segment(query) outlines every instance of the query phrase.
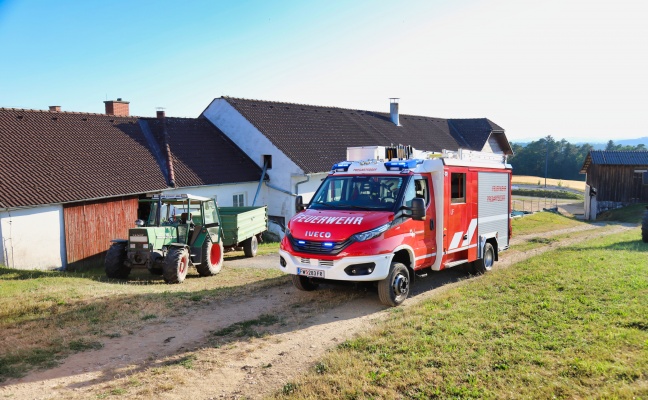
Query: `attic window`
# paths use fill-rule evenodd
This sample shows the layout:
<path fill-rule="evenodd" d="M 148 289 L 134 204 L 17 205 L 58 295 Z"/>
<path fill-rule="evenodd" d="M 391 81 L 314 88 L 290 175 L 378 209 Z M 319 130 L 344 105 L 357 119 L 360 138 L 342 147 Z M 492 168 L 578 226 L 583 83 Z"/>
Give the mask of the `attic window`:
<path fill-rule="evenodd" d="M 263 162 L 266 167 L 268 170 L 272 168 L 272 155 L 268 155 L 267 154 L 263 155 Z"/>
<path fill-rule="evenodd" d="M 51 118 L 53 121 L 57 121 L 58 119 L 58 117 L 53 117 Z"/>
<path fill-rule="evenodd" d="M 22 120 L 24 118 L 22 117 L 24 116 L 20 115 L 16 117 L 18 120 Z"/>
<path fill-rule="evenodd" d="M 85 117 L 81 119 L 84 121 L 85 121 L 89 120 Z"/>
<path fill-rule="evenodd" d="M 116 121 L 114 119 L 110 119 L 109 122 L 113 123 Z"/>

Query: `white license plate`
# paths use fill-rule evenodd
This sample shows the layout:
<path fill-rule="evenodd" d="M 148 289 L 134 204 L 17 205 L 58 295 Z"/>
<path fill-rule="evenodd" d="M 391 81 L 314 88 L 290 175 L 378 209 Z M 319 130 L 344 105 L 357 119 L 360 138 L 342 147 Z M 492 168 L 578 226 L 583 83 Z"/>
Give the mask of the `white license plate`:
<path fill-rule="evenodd" d="M 325 278 L 325 271 L 321 270 L 310 269 L 304 268 L 297 268 L 297 274 L 314 278 Z"/>

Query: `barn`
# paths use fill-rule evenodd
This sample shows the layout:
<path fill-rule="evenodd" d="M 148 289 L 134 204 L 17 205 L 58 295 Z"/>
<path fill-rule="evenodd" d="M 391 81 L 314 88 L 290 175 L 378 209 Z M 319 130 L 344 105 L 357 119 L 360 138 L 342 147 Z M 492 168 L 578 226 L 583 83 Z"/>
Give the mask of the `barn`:
<path fill-rule="evenodd" d="M 632 204 L 648 202 L 648 182 L 645 175 L 648 170 L 648 151 L 604 151 L 592 150 L 586 157 L 580 173 L 586 175 L 586 188 L 585 215 L 586 219 L 596 219 L 596 216 L 602 212 Z"/>

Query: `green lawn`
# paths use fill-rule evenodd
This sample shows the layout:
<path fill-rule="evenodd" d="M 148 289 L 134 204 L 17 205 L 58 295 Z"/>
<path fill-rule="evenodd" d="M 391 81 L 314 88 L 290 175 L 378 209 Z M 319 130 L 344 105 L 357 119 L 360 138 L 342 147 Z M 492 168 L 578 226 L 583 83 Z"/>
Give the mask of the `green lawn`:
<path fill-rule="evenodd" d="M 550 212 L 539 212 L 537 213 L 524 215 L 523 217 L 512 219 L 512 227 L 513 235 L 524 235 L 534 233 L 538 234 L 585 224 L 584 222 L 558 214 Z"/>
<path fill-rule="evenodd" d="M 648 244 L 642 243 L 638 228 L 626 232 L 556 250 L 470 281 L 454 290 L 444 292 L 417 306 L 406 310 L 395 308 L 388 320 L 368 335 L 345 342 L 319 362 L 299 380 L 287 383 L 276 396 L 282 398 L 378 399 L 487 398 L 648 398 Z"/>

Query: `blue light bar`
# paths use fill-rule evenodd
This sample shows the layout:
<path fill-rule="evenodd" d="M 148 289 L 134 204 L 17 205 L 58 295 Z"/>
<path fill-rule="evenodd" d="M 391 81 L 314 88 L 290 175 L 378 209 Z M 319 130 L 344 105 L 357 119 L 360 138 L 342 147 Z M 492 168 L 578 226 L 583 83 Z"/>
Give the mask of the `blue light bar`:
<path fill-rule="evenodd" d="M 324 247 L 331 248 L 334 246 L 334 243 L 330 242 L 325 242 L 321 245 Z"/>
<path fill-rule="evenodd" d="M 413 159 L 409 159 L 411 160 L 391 161 L 385 162 L 385 169 L 392 171 L 396 170 L 401 171 L 405 169 L 410 169 L 415 168 L 417 164 L 423 163 L 423 160 Z"/>
<path fill-rule="evenodd" d="M 332 170 L 334 172 L 347 172 L 352 163 L 348 161 L 343 161 L 345 162 L 340 162 L 333 165 Z"/>
<path fill-rule="evenodd" d="M 306 241 L 302 240 L 298 240 L 298 244 L 303 245 L 307 244 L 306 243 Z"/>

